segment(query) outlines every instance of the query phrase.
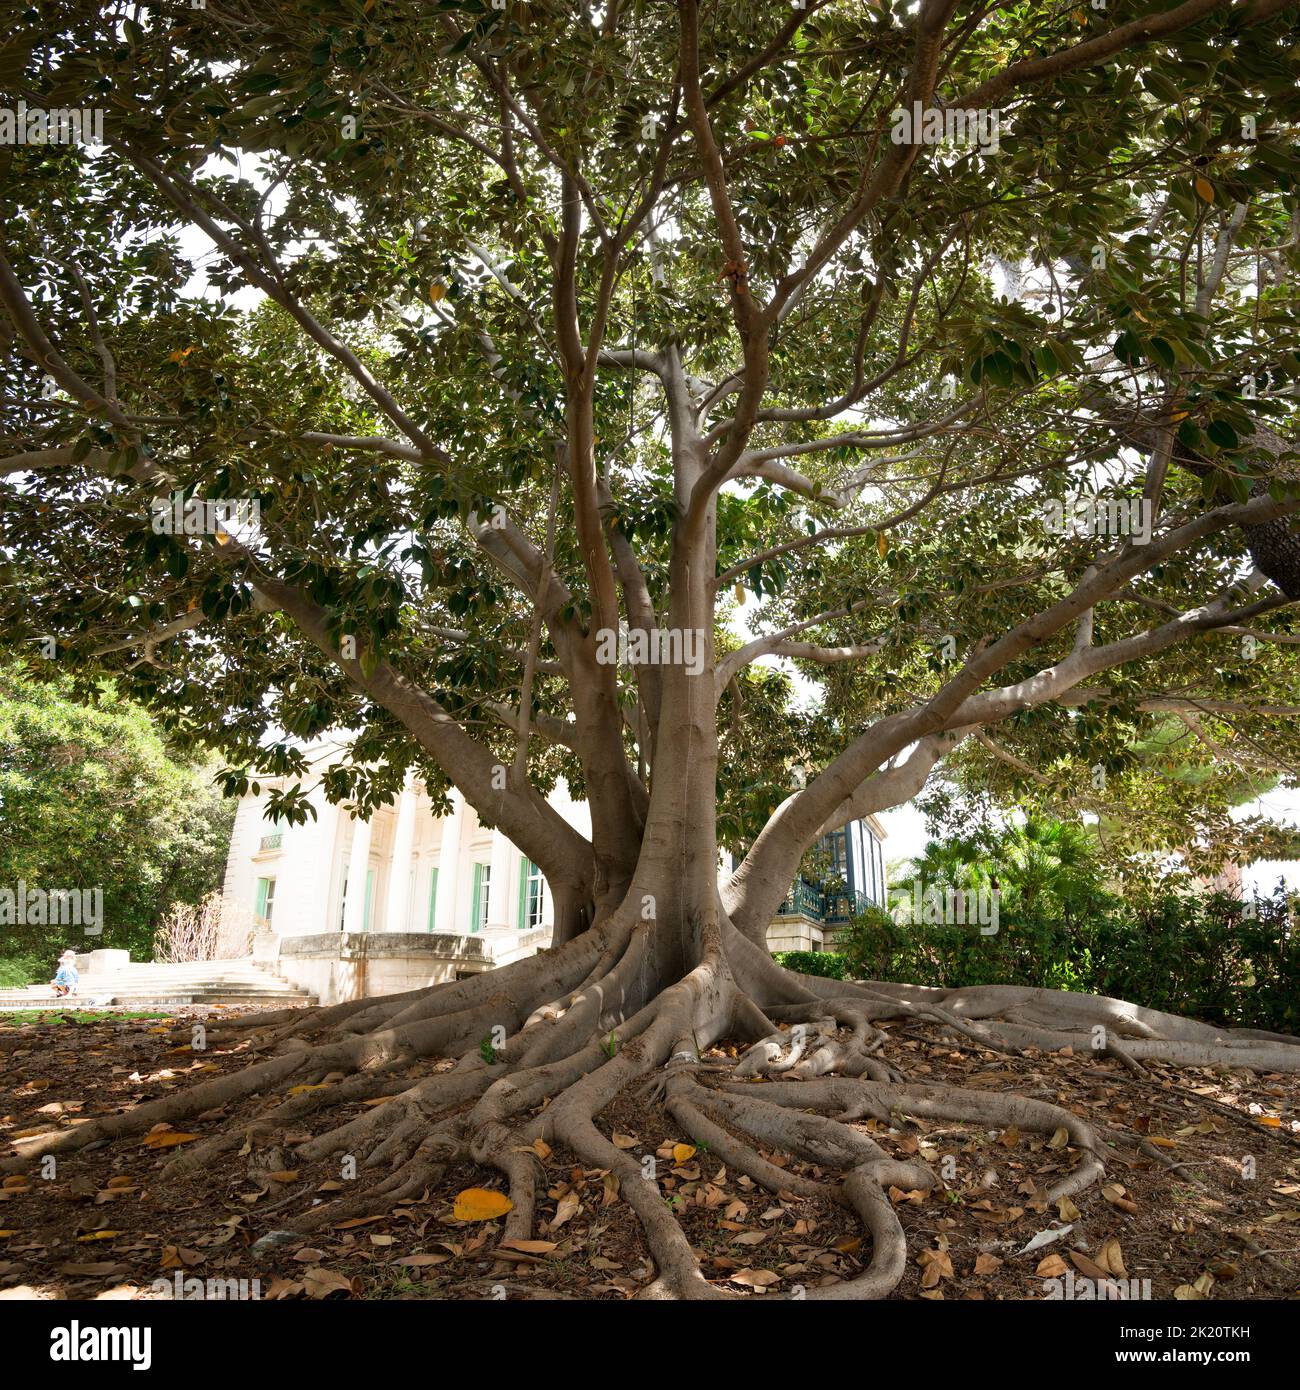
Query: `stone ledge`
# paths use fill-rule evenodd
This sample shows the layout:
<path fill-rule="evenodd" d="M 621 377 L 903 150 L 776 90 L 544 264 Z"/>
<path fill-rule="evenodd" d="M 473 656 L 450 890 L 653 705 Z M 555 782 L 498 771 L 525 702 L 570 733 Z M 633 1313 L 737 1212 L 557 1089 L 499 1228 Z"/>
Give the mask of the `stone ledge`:
<path fill-rule="evenodd" d="M 489 938 L 478 934 L 432 933 L 352 933 L 333 932 L 294 936 L 281 936 L 279 944 L 279 956 L 303 959 L 340 960 L 379 959 L 409 957 L 438 957 L 488 961 L 491 957 L 488 948 Z"/>

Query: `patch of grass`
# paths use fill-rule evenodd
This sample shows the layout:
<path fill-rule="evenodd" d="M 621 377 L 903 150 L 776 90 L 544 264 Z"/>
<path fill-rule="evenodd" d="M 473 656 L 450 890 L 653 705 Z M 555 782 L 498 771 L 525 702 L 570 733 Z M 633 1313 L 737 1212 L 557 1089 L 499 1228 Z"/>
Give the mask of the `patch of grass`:
<path fill-rule="evenodd" d="M 19 1026 L 32 1023 L 50 1024 L 66 1022 L 81 1024 L 163 1019 L 172 1016 L 164 1011 L 145 1011 L 105 1012 L 85 1010 L 31 1009 L 0 1014 L 0 1026 Z"/>

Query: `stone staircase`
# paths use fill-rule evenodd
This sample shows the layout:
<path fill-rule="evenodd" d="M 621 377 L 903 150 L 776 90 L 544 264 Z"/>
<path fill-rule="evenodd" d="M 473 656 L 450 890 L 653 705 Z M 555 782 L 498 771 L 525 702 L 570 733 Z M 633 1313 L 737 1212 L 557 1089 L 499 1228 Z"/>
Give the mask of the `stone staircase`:
<path fill-rule="evenodd" d="M 316 997 L 276 976 L 268 965 L 247 958 L 179 964 L 131 963 L 119 961 L 91 961 L 81 971 L 77 995 L 56 1000 L 48 984 L 31 985 L 23 989 L 0 989 L 0 1012 L 24 1008 L 85 1008 L 89 1003 L 168 1008 L 195 1004 L 232 1006 L 315 1004 Z M 98 952 L 94 955 L 125 957 L 125 952 Z"/>

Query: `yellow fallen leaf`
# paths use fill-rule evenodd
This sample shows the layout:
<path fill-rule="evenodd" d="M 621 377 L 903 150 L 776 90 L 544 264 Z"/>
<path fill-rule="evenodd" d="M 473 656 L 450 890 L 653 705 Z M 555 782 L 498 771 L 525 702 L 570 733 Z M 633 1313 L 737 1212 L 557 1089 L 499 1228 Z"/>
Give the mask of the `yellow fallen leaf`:
<path fill-rule="evenodd" d="M 471 1188 L 461 1191 L 455 1198 L 453 1214 L 456 1219 L 464 1221 L 484 1221 L 497 1219 L 512 1210 L 513 1202 L 503 1193 L 489 1189 Z"/>
<path fill-rule="evenodd" d="M 309 1297 L 315 1299 L 325 1299 L 340 1291 L 352 1297 L 361 1287 L 359 1279 L 355 1286 L 352 1281 L 342 1275 L 315 1265 L 304 1272 L 304 1288 Z"/>
<path fill-rule="evenodd" d="M 639 1140 L 633 1135 L 618 1132 L 614 1132 L 610 1138 L 615 1147 L 624 1150 L 633 1148 L 638 1144 Z"/>
<path fill-rule="evenodd" d="M 1161 1136 L 1148 1136 L 1148 1142 L 1153 1145 L 1162 1148 L 1172 1149 L 1177 1147 L 1177 1141 L 1172 1139 Z"/>
<path fill-rule="evenodd" d="M 150 1133 L 142 1142 L 143 1146 L 158 1149 L 174 1147 L 198 1139 L 199 1135 L 174 1131 L 164 1131 L 159 1133 Z"/>
<path fill-rule="evenodd" d="M 18 1234 L 17 1229 L 0 1229 L 0 1238 L 7 1238 Z"/>
<path fill-rule="evenodd" d="M 1259 1123 L 1263 1126 L 1273 1128 L 1280 1128 L 1282 1124 L 1281 1118 L 1273 1116 L 1260 1116 Z"/>
<path fill-rule="evenodd" d="M 1215 189 L 1209 181 L 1199 175 L 1195 180 L 1195 190 L 1199 198 L 1206 203 L 1213 203 L 1215 199 Z"/>
<path fill-rule="evenodd" d="M 672 1154 L 674 1162 L 678 1164 L 684 1163 L 694 1156 L 697 1151 L 695 1146 L 683 1143 L 678 1143 L 673 1146 Z"/>
<path fill-rule="evenodd" d="M 300 1170 L 282 1170 L 269 1173 L 268 1177 L 273 1181 L 284 1183 L 296 1181 L 299 1176 Z"/>
<path fill-rule="evenodd" d="M 433 283 L 429 289 L 429 295 L 431 302 L 437 303 L 446 296 L 447 292 L 446 287 L 437 283 Z"/>
<path fill-rule="evenodd" d="M 99 1241 L 114 1238 L 123 1234 L 123 1232 L 118 1230 L 102 1230 L 85 1234 L 77 1237 L 77 1241 L 81 1243 Z"/>
<path fill-rule="evenodd" d="M 1122 1250 L 1118 1238 L 1110 1237 L 1102 1245 L 1097 1254 L 1097 1262 L 1111 1274 L 1123 1278 L 1128 1278 L 1127 1270 L 1124 1265 Z"/>
<path fill-rule="evenodd" d="M 1071 1261 L 1084 1276 L 1095 1281 L 1103 1281 L 1109 1276 L 1110 1271 L 1088 1256 L 1075 1250 L 1071 1250 L 1067 1252 Z"/>
<path fill-rule="evenodd" d="M 298 1095 L 325 1088 L 325 1083 L 319 1083 L 315 1084 L 300 1084 L 289 1088 L 286 1094 L 291 1096 Z"/>
<path fill-rule="evenodd" d="M 1126 1190 L 1122 1184 L 1114 1183 L 1102 1186 L 1101 1195 L 1107 1202 L 1123 1211 L 1133 1214 L 1139 1210 L 1136 1204 L 1126 1196 Z"/>
<path fill-rule="evenodd" d="M 550 1228 L 554 1230 L 567 1223 L 581 1208 L 581 1200 L 576 1192 L 571 1191 L 566 1193 L 559 1199 L 555 1216 L 550 1224 Z"/>

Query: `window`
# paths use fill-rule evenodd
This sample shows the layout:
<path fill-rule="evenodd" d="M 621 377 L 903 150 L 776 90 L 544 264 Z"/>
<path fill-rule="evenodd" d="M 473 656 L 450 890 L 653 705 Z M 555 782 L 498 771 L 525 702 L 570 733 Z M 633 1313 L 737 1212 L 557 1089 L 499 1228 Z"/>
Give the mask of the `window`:
<path fill-rule="evenodd" d="M 521 859 L 519 909 L 517 926 L 522 930 L 533 930 L 542 926 L 544 899 L 544 881 L 540 868 L 525 857 Z"/>
<path fill-rule="evenodd" d="M 284 832 L 288 827 L 288 820 L 280 815 L 273 819 L 270 830 L 261 837 L 259 844 L 259 852 L 269 852 L 281 850 Z"/>
<path fill-rule="evenodd" d="M 270 927 L 273 914 L 275 886 L 276 881 L 274 877 L 261 877 L 257 881 L 255 916 L 258 925 L 262 930 Z"/>
<path fill-rule="evenodd" d="M 435 865 L 431 871 L 427 925 L 427 929 L 430 933 L 435 930 L 435 916 L 437 896 L 438 869 Z"/>
<path fill-rule="evenodd" d="M 488 923 L 488 915 L 490 891 L 490 865 L 474 863 L 474 871 L 470 926 L 471 933 L 484 930 Z"/>
<path fill-rule="evenodd" d="M 867 894 L 866 871 L 863 850 L 863 840 L 867 833 L 861 821 L 851 822 L 848 828 L 849 842 L 851 849 L 851 872 L 848 876 L 850 889 L 854 895 L 859 897 Z"/>

